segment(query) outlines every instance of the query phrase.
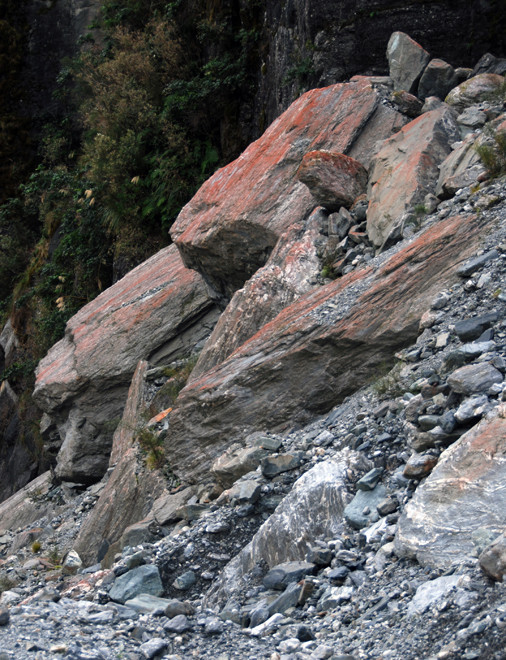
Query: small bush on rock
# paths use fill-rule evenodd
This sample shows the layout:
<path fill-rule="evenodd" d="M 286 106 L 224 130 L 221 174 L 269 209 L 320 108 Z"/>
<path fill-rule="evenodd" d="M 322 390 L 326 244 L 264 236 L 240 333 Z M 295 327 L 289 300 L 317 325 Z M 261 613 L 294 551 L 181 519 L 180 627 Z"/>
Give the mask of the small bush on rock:
<path fill-rule="evenodd" d="M 484 142 L 476 146 L 476 151 L 491 177 L 496 177 L 506 173 L 506 130 L 496 131 L 490 130 L 488 133 L 488 139 Z"/>

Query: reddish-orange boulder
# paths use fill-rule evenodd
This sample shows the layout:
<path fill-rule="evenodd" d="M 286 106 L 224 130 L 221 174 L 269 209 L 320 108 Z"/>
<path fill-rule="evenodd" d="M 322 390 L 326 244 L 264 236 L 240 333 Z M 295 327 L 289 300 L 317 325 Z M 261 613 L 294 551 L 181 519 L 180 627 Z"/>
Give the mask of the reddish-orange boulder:
<path fill-rule="evenodd" d="M 374 142 L 390 135 L 404 123 L 404 118 L 392 108 L 385 109 L 380 96 L 366 77 L 351 82 L 309 91 L 292 104 L 267 130 L 262 137 L 250 145 L 238 159 L 216 172 L 201 188 L 181 212 L 171 230 L 171 234 L 187 266 L 199 270 L 216 291 L 229 297 L 265 262 L 280 236 L 294 224 L 303 222 L 314 208 L 316 203 L 306 187 L 294 175 L 307 151 L 325 149 L 349 155 L 367 167 Z"/>
<path fill-rule="evenodd" d="M 367 170 L 356 160 L 343 154 L 321 150 L 309 152 L 304 156 L 296 174 L 297 178 L 308 187 L 316 202 L 330 212 L 339 210 L 342 206 L 350 208 L 358 196 L 365 192 L 367 184 Z"/>

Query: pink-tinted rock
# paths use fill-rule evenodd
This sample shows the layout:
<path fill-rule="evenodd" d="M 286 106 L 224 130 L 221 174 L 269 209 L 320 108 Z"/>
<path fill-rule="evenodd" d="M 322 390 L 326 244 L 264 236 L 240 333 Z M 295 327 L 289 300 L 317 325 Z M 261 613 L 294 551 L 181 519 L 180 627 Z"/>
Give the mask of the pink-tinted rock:
<path fill-rule="evenodd" d="M 184 267 L 176 247 L 172 245 L 164 249 L 133 270 L 77 313 L 68 321 L 64 339 L 55 344 L 38 366 L 34 395 L 35 402 L 56 422 L 63 443 L 62 449 L 65 467 L 57 466 L 57 472 L 65 479 L 88 482 L 99 479 L 107 467 L 113 430 L 122 412 L 131 378 L 139 359 L 149 359 L 152 364 L 166 363 L 190 353 L 196 344 L 208 336 L 219 314 L 200 275 Z"/>
<path fill-rule="evenodd" d="M 461 139 L 453 113 L 445 104 L 440 107 L 424 114 L 403 127 L 399 132 L 386 141 L 372 162 L 369 171 L 369 203 L 367 215 L 367 227 L 369 238 L 379 248 L 397 228 L 403 214 L 414 209 L 417 204 L 422 204 L 427 193 L 434 193 L 439 175 L 439 165 L 451 151 L 451 143 Z"/>
<path fill-rule="evenodd" d="M 404 121 L 399 114 L 381 105 L 379 93 L 373 89 L 367 77 L 352 82 L 309 91 L 292 104 L 268 129 L 260 139 L 250 145 L 238 159 L 216 172 L 202 187 L 181 212 L 170 232 L 181 253 L 185 264 L 200 271 L 215 290 L 229 297 L 265 262 L 280 236 L 294 224 L 303 222 L 316 206 L 308 189 L 293 176 L 307 151 L 324 149 L 350 155 L 367 167 L 373 138 L 367 127 L 372 122 L 375 128 L 375 140 L 385 138 Z M 374 122 L 376 115 L 381 116 L 381 123 Z"/>
<path fill-rule="evenodd" d="M 134 374 L 122 420 L 114 435 L 111 459 L 112 473 L 95 506 L 82 525 L 74 546 L 79 555 L 86 564 L 94 563 L 105 554 L 108 547 L 119 540 L 124 530 L 130 525 L 143 519 L 150 511 L 154 500 L 163 492 L 165 482 L 158 472 L 147 468 L 136 439 L 136 431 L 141 412 L 145 409 L 143 392 L 147 363 L 141 360 Z"/>
<path fill-rule="evenodd" d="M 483 73 L 473 77 L 454 88 L 446 97 L 445 102 L 460 113 L 466 108 L 479 102 L 494 94 L 498 94 L 505 80 L 504 76 L 493 73 Z"/>
<path fill-rule="evenodd" d="M 506 411 L 503 406 L 498 415 L 491 419 L 485 419 L 465 434 L 442 454 L 438 464 L 423 485 L 419 486 L 399 521 L 395 542 L 397 555 L 415 557 L 423 565 L 446 567 L 457 564 L 474 555 L 477 550 L 472 537 L 477 533 L 500 534 L 506 526 L 506 465 L 504 458 L 506 451 Z"/>
<path fill-rule="evenodd" d="M 431 228 L 410 244 L 389 258 L 377 272 L 370 268 L 355 272 L 306 294 L 288 306 L 220 364 L 193 380 L 181 392 L 171 417 L 169 461 L 178 473 L 191 481 L 206 476 L 214 459 L 234 442 L 242 441 L 251 430 L 281 429 L 288 425 L 301 424 L 326 411 L 371 378 L 378 366 L 391 358 L 399 348 L 412 342 L 416 337 L 421 316 L 436 293 L 453 279 L 457 267 L 476 250 L 483 231 L 475 217 L 467 218 L 456 216 Z"/>
<path fill-rule="evenodd" d="M 296 173 L 297 178 L 308 187 L 316 202 L 330 212 L 339 210 L 342 206 L 350 208 L 358 196 L 365 192 L 367 181 L 367 171 L 358 161 L 346 155 L 328 151 L 320 150 L 308 152 L 304 157 Z"/>

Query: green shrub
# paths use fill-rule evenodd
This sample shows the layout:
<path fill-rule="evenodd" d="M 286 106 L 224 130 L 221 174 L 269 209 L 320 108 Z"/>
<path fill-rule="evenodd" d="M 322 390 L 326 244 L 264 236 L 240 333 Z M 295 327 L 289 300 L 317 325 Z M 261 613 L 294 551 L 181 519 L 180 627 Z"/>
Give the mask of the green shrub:
<path fill-rule="evenodd" d="M 499 131 L 489 130 L 485 133 L 485 140 L 476 146 L 476 151 L 486 169 L 491 177 L 496 177 L 506 173 L 506 130 Z"/>

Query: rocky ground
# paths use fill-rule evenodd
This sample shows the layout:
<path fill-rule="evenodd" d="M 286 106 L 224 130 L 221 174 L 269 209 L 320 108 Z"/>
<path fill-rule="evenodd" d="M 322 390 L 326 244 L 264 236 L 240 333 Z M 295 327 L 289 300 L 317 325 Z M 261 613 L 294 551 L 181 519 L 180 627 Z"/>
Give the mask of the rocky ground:
<path fill-rule="evenodd" d="M 110 568 L 84 567 L 70 550 L 83 520 L 93 507 L 105 482 L 80 491 L 67 483 L 30 496 L 51 503 L 53 514 L 0 535 L 0 659 L 37 660 L 61 657 L 70 660 L 213 657 L 222 660 L 230 658 L 436 659 L 503 659 L 506 636 L 506 595 L 504 583 L 487 575 L 501 570 L 500 557 L 495 564 L 477 558 L 494 538 L 474 536 L 475 549 L 457 562 L 442 554 L 438 562 L 410 557 L 408 504 L 422 493 L 428 475 L 460 438 L 484 418 L 504 417 L 506 354 L 506 182 L 505 178 L 458 191 L 454 198 L 441 204 L 422 221 L 422 230 L 448 215 L 478 213 L 485 223 L 497 223 L 482 251 L 460 268 L 460 282 L 438 294 L 423 317 L 417 342 L 397 355 L 395 366 L 311 425 L 280 436 L 260 434 L 257 442 L 266 452 L 260 466 L 239 479 L 214 502 L 188 504 L 184 521 L 155 531 L 159 539 L 125 547 Z M 322 473 L 334 465 L 345 512 L 329 534 L 307 539 L 307 557 L 269 570 L 262 561 L 233 560 L 254 535 L 268 528 L 272 545 L 286 542 L 275 517 L 301 479 Z M 321 521 L 308 519 L 305 530 L 312 534 Z M 386 259 L 400 244 L 374 259 Z"/>

